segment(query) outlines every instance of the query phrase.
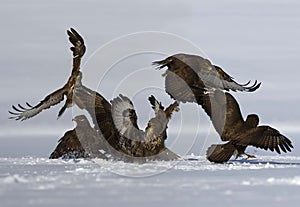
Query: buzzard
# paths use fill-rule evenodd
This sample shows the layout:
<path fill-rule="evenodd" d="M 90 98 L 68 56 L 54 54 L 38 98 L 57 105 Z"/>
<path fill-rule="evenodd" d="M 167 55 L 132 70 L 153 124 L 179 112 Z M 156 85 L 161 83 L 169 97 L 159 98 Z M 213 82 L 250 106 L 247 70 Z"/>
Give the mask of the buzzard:
<path fill-rule="evenodd" d="M 76 82 L 78 78 L 81 78 L 80 69 L 80 65 L 81 59 L 84 54 L 86 49 L 83 38 L 72 28 L 66 32 L 69 36 L 69 40 L 74 46 L 70 48 L 73 53 L 73 67 L 71 75 L 68 80 L 66 84 L 61 88 L 46 96 L 40 103 L 35 106 L 33 106 L 26 102 L 27 108 L 19 104 L 16 106 L 13 105 L 12 107 L 14 111 L 8 111 L 12 115 L 11 119 L 21 120 L 22 121 L 33 117 L 38 114 L 45 109 L 47 109 L 61 102 L 66 96 L 66 100 L 64 106 L 60 110 L 58 114 L 58 119 L 62 115 L 67 108 L 73 105 L 73 89 Z"/>
<path fill-rule="evenodd" d="M 212 90 L 216 89 L 230 91 L 228 90 L 237 91 L 242 91 L 251 92 L 257 90 L 260 86 L 262 84 L 255 81 L 253 85 L 249 86 L 250 81 L 245 84 L 240 84 L 235 81 L 232 77 L 225 72 L 218 66 L 212 64 L 209 60 L 204 58 L 200 56 L 187 54 L 175 54 L 163 60 L 153 62 L 153 65 L 156 65 L 159 70 L 165 67 L 168 68 L 163 75 L 165 78 L 165 89 L 168 94 L 174 99 L 183 103 L 188 102 L 195 102 L 201 105 L 204 93 L 208 90 Z"/>
<path fill-rule="evenodd" d="M 149 120 L 147 126 L 144 131 L 138 128 L 137 121 L 137 116 L 133 104 L 129 98 L 121 94 L 115 98 L 111 101 L 112 105 L 112 114 L 117 131 L 118 130 L 120 137 L 120 147 L 126 154 L 133 155 L 137 157 L 149 157 L 157 155 L 166 149 L 164 143 L 167 137 L 166 128 L 167 130 L 167 125 L 174 111 L 178 111 L 178 103 L 176 101 L 168 106 L 165 110 L 161 103 L 158 102 L 153 95 L 148 98 L 149 102 L 150 102 L 155 113 L 155 117 Z"/>
<path fill-rule="evenodd" d="M 237 153 L 236 157 L 240 156 L 244 154 L 248 157 L 256 157 L 245 153 L 246 146 L 252 146 L 266 150 L 276 151 L 278 153 L 290 151 L 293 147 L 292 142 L 277 130 L 269 126 L 263 125 L 259 126 L 259 117 L 255 114 L 251 114 L 247 116 L 246 120 L 243 119 L 238 102 L 236 100 L 230 93 L 217 90 L 215 92 L 207 94 L 206 98 L 202 100 L 204 103 L 202 106 L 206 112 L 210 117 L 214 127 L 221 138 L 221 140 L 228 143 L 215 145 L 210 146 L 207 151 L 207 159 L 212 162 L 221 163 L 228 161 L 235 152 Z"/>
<path fill-rule="evenodd" d="M 155 117 L 150 120 L 145 130 L 138 129 L 137 120 L 137 116 L 132 102 L 128 97 L 121 95 L 113 99 L 110 104 L 102 95 L 82 85 L 79 84 L 75 86 L 74 94 L 91 116 L 95 126 L 106 140 L 110 147 L 109 153 L 116 159 L 132 162 L 139 161 L 143 162 L 147 159 L 164 160 L 171 160 L 180 158 L 177 155 L 165 147 L 164 142 L 167 136 L 166 131 L 168 122 L 173 112 L 174 111 L 178 110 L 178 104 L 176 101 L 164 110 L 162 105 L 158 103 L 154 96 L 149 97 L 149 100 L 155 112 Z"/>
<path fill-rule="evenodd" d="M 73 119 L 76 123 L 76 127 L 72 130 L 66 132 L 63 137 L 59 141 L 59 143 L 55 149 L 51 154 L 49 158 L 51 159 L 64 158 L 70 159 L 71 158 L 100 158 L 107 159 L 107 158 L 104 152 L 107 151 L 102 147 L 105 146 L 103 143 L 105 141 L 103 137 L 99 135 L 95 129 L 91 127 L 85 115 L 78 115 Z"/>

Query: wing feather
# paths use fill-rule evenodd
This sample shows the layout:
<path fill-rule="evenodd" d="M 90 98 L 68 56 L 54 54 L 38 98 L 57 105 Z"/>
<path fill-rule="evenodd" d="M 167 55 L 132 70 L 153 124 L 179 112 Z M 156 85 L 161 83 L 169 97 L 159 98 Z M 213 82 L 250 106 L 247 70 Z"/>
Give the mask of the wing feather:
<path fill-rule="evenodd" d="M 40 103 L 33 107 L 26 108 L 22 106 L 19 103 L 18 106 L 19 108 L 13 105 L 12 107 L 15 112 L 9 111 L 10 115 L 11 114 L 15 116 L 10 117 L 11 119 L 20 120 L 22 121 L 33 117 L 40 113 L 40 112 L 53 106 L 59 103 L 64 100 L 64 95 L 66 95 L 67 91 L 64 87 L 60 89 L 59 89 L 45 97 Z M 25 104 L 28 106 L 29 106 L 29 104 Z"/>
<path fill-rule="evenodd" d="M 239 132 L 240 128 L 244 122 L 239 105 L 235 98 L 229 93 L 218 90 L 215 91 L 207 94 L 201 99 L 201 101 L 197 103 L 200 104 L 204 110 L 210 118 L 214 127 L 219 135 L 223 141 L 228 141 L 235 137 L 233 136 Z"/>
<path fill-rule="evenodd" d="M 95 126 L 95 128 L 100 130 L 101 136 L 102 134 L 109 144 L 111 146 L 116 150 L 118 149 L 118 144 L 120 137 L 114 125 L 114 124 L 111 111 L 111 105 L 105 98 L 95 91 L 92 90 L 84 86 L 77 86 L 74 91 L 74 95 L 76 99 L 80 104 L 83 109 L 87 110 L 91 117 Z"/>
<path fill-rule="evenodd" d="M 249 86 L 250 81 L 245 84 L 240 84 L 238 83 L 220 67 L 212 64 L 209 60 L 197 55 L 181 54 L 176 54 L 161 61 L 156 61 L 152 64 L 157 65 L 159 69 L 166 67 L 168 67 L 167 71 L 171 71 L 175 73 L 181 77 L 190 87 L 199 87 L 204 89 L 208 89 L 212 88 L 216 89 L 230 91 L 228 90 L 237 91 L 241 91 L 252 92 L 256 90 L 260 87 L 261 83 L 254 82 L 253 86 Z M 191 79 L 195 80 L 197 81 L 190 82 Z M 196 83 L 199 85 L 192 85 Z M 171 95 L 175 98 L 174 94 Z"/>
<path fill-rule="evenodd" d="M 124 136 L 129 139 L 136 140 L 140 140 L 144 138 L 143 132 L 138 128 L 137 121 L 137 116 L 133 104 L 129 98 L 121 94 L 119 96 L 115 98 L 111 101 L 112 107 L 112 115 L 114 123 L 114 124 L 116 128 L 122 136 Z"/>
<path fill-rule="evenodd" d="M 8 112 L 13 116 L 9 118 L 22 121 L 33 117 L 38 114 L 45 109 L 47 109 L 54 105 L 60 103 L 64 98 L 64 96 L 68 94 L 69 90 L 71 90 L 74 83 L 73 83 L 79 72 L 81 58 L 84 54 L 86 49 L 85 47 L 83 38 L 72 28 L 67 31 L 68 36 L 70 41 L 74 46 L 70 48 L 73 52 L 73 68 L 71 76 L 66 84 L 63 88 L 59 89 L 45 97 L 40 103 L 35 106 L 31 106 L 30 104 L 26 103 L 28 109 L 19 104 L 16 106 L 12 106 L 12 109 L 16 112 L 10 111 Z M 59 115 L 60 116 L 68 106 L 68 103 L 72 100 L 67 100 L 67 101 L 63 108 L 60 110 Z M 70 98 L 72 97 L 67 97 Z"/>
<path fill-rule="evenodd" d="M 69 29 L 71 30 L 67 30 L 67 33 L 69 37 L 69 41 L 74 45 L 70 48 L 73 53 L 73 57 L 75 58 L 78 57 L 82 57 L 85 53 L 86 49 L 83 38 L 82 38 L 76 30 L 72 28 Z"/>
<path fill-rule="evenodd" d="M 73 53 L 73 64 L 72 75 L 78 76 L 77 75 L 77 73 L 79 73 L 81 61 L 82 58 L 85 53 L 86 49 L 86 47 L 83 39 L 75 29 L 71 28 L 67 31 L 68 37 L 69 35 L 69 40 L 73 45 L 70 49 Z"/>
<path fill-rule="evenodd" d="M 267 150 L 275 151 L 280 154 L 282 150 L 284 152 L 290 151 L 288 152 L 290 152 L 293 147 L 292 142 L 288 138 L 283 135 L 277 130 L 269 126 L 260 126 L 258 127 L 253 129 L 249 131 L 247 136 L 242 139 L 241 138 L 241 142 L 246 143 L 248 142 L 249 145 Z"/>

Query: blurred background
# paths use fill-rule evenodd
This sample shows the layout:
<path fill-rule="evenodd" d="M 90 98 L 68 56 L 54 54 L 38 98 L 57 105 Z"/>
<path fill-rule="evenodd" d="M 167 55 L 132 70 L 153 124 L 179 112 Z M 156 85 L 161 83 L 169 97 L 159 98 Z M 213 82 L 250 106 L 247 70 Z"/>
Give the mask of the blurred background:
<path fill-rule="evenodd" d="M 0 107 L 0 157 L 48 157 L 56 145 L 58 140 L 68 130 L 73 128 L 74 124 L 71 120 L 74 114 L 83 112 L 77 109 L 69 110 L 57 121 L 57 114 L 63 104 L 54 107 L 31 119 L 21 122 L 10 120 L 8 112 L 13 104 L 29 102 L 34 106 L 47 95 L 62 86 L 66 81 L 71 71 L 72 58 L 67 37 L 66 30 L 73 27 L 84 37 L 87 50 L 83 63 L 84 84 L 97 91 L 110 100 L 120 93 L 127 95 L 133 100 L 139 119 L 139 125 L 144 128 L 152 114 L 147 98 L 150 94 L 154 94 L 166 106 L 173 101 L 163 92 L 164 84 L 161 74 L 165 71 L 156 71 L 150 62 L 163 59 L 172 54 L 144 53 L 129 56 L 119 60 L 108 67 L 89 63 L 97 58 L 105 46 L 111 44 L 119 38 L 133 34 L 152 31 L 166 33 L 177 36 L 193 45 L 215 64 L 220 66 L 240 83 L 256 79 L 262 82 L 261 88 L 253 93 L 233 93 L 239 102 L 244 117 L 250 113 L 258 113 L 261 124 L 267 124 L 277 129 L 293 141 L 295 148 L 293 152 L 286 155 L 299 155 L 300 115 L 299 75 L 300 55 L 300 2 L 295 0 L 285 1 L 278 0 L 254 1 L 239 1 L 235 0 L 221 1 L 190 0 L 182 1 L 177 0 L 143 1 L 134 0 L 122 1 L 71 1 L 3 0 L 0 9 L 1 40 L 0 61 L 0 88 L 1 92 Z M 194 104 L 180 104 L 181 111 L 173 116 L 169 126 L 167 145 L 174 151 L 182 155 L 191 153 L 204 155 L 207 146 L 220 141 L 202 109 Z M 85 75 L 98 75 L 99 71 L 99 85 L 90 84 Z M 249 148 L 248 153 L 262 154 L 271 153 Z M 163 44 L 163 42 L 150 41 L 146 44 Z M 177 52 L 187 52 L 178 47 Z"/>

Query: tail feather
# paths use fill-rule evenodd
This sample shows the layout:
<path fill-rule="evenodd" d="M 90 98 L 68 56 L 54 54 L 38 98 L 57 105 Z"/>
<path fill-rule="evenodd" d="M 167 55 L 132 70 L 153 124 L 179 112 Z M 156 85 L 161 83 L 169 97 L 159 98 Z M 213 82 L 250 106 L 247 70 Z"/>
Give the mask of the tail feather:
<path fill-rule="evenodd" d="M 207 158 L 210 162 L 221 163 L 227 162 L 231 157 L 234 154 L 235 148 L 230 142 L 225 144 L 212 145 L 208 148 L 206 154 Z"/>

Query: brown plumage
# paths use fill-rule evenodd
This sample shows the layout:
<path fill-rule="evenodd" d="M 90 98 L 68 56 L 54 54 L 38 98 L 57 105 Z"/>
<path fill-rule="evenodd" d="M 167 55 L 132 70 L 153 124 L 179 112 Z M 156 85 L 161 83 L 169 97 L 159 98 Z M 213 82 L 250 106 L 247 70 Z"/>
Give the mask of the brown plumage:
<path fill-rule="evenodd" d="M 248 145 L 267 150 L 275 151 L 278 153 L 290 151 L 293 147 L 292 142 L 277 130 L 269 126 L 261 125 L 263 126 L 258 126 L 259 122 L 259 117 L 255 114 L 248 115 L 246 120 L 243 119 L 238 103 L 231 94 L 217 90 L 208 94 L 203 100 L 203 104 L 202 106 L 206 112 L 210 117 L 214 127 L 220 136 L 222 141 L 227 141 L 226 144 L 213 145 L 207 149 L 207 159 L 212 162 L 222 163 L 228 161 L 233 154 L 237 151 L 237 156 L 241 156 L 242 154 L 246 154 L 245 150 Z M 253 157 L 255 156 L 248 155 L 248 157 Z"/>
<path fill-rule="evenodd" d="M 91 117 L 95 127 L 94 128 L 99 131 L 99 133 L 104 137 L 108 144 L 107 144 L 110 148 L 111 153 L 117 152 L 119 150 L 118 141 L 118 133 L 113 123 L 111 108 L 111 104 L 101 95 L 95 91 L 91 90 L 80 83 L 76 84 L 74 92 L 74 98 L 76 98 L 78 103 L 83 106 L 82 108 L 88 111 Z"/>
<path fill-rule="evenodd" d="M 121 116 L 125 119 L 129 119 L 126 124 L 122 123 L 121 128 L 125 128 L 125 135 L 115 124 L 115 112 L 111 104 L 102 96 L 96 92 L 86 87 L 81 83 L 82 75 L 80 71 L 80 67 L 81 59 L 86 50 L 83 39 L 72 27 L 68 33 L 69 39 L 73 46 L 71 50 L 73 53 L 73 69 L 70 77 L 67 83 L 61 88 L 50 94 L 34 107 L 27 103 L 25 104 L 30 108 L 26 108 L 19 104 L 17 106 L 12 106 L 14 112 L 8 111 L 13 115 L 12 119 L 20 120 L 22 121 L 31 118 L 46 109 L 61 102 L 66 95 L 67 99 L 58 116 L 62 115 L 66 108 L 70 107 L 75 103 L 79 108 L 88 110 L 95 125 L 93 130 L 84 116 L 83 120 L 76 119 L 77 127 L 73 130 L 68 131 L 60 141 L 55 151 L 51 154 L 50 158 L 55 158 L 63 156 L 68 156 L 70 152 L 76 152 L 75 157 L 87 156 L 92 157 L 96 154 L 96 157 L 101 156 L 97 154 L 99 150 L 104 151 L 112 156 L 116 159 L 121 159 L 125 161 L 135 161 L 135 157 L 140 157 L 144 160 L 149 159 L 152 157 L 160 159 L 178 159 L 177 155 L 169 150 L 163 145 L 166 138 L 166 132 L 167 124 L 173 111 L 177 109 L 179 103 L 175 102 L 164 111 L 162 106 L 152 97 L 149 99 L 152 104 L 155 104 L 154 108 L 156 113 L 155 117 L 149 121 L 146 131 L 139 130 L 136 121 L 137 118 L 132 103 L 127 97 L 123 96 L 117 97 L 122 99 L 121 103 L 116 99 L 112 100 L 113 106 L 122 107 Z M 122 144 L 125 139 L 126 146 Z"/>
<path fill-rule="evenodd" d="M 214 65 L 207 59 L 203 58 L 200 56 L 185 54 L 177 54 L 169 57 L 163 60 L 153 62 L 153 64 L 158 66 L 158 69 L 163 69 L 161 68 L 167 67 L 167 69 L 163 76 L 165 77 L 165 89 L 168 94 L 173 98 L 178 101 L 184 102 L 195 102 L 201 105 L 201 100 L 203 95 L 207 90 L 216 89 L 230 91 L 228 90 L 237 91 L 243 91 L 250 92 L 254 91 L 260 87 L 261 83 L 254 82 L 253 86 L 248 86 L 250 82 L 244 84 L 240 84 L 234 81 L 232 77 L 226 73 L 218 66 Z"/>
<path fill-rule="evenodd" d="M 155 113 L 155 117 L 149 120 L 148 124 L 145 130 L 146 134 L 145 138 L 145 142 L 146 148 L 152 152 L 158 154 L 166 148 L 164 144 L 164 143 L 167 138 L 167 131 L 166 133 L 168 123 L 174 111 L 179 111 L 178 105 L 179 106 L 178 102 L 174 101 L 176 102 L 170 104 L 165 110 L 161 103 L 157 101 L 153 95 L 148 99 L 151 104 L 153 109 Z"/>
<path fill-rule="evenodd" d="M 157 104 L 154 96 L 149 98 L 151 104 L 155 102 L 156 103 L 155 110 L 157 115 L 149 121 L 148 125 L 145 131 L 139 129 L 137 122 L 137 116 L 133 105 L 128 97 L 121 95 L 111 101 L 111 104 L 102 96 L 96 92 L 87 88 L 82 85 L 78 84 L 74 91 L 75 96 L 80 100 L 84 107 L 83 108 L 87 110 L 91 116 L 95 125 L 99 130 L 99 131 L 107 141 L 110 147 L 110 153 L 113 157 L 115 159 L 132 162 L 144 162 L 149 159 L 154 160 L 171 160 L 180 158 L 176 154 L 167 149 L 164 144 L 166 137 L 166 132 L 167 124 L 173 111 L 177 110 L 178 104 L 176 101 L 165 110 L 165 116 L 161 115 L 161 104 Z"/>
<path fill-rule="evenodd" d="M 64 158 L 100 158 L 107 159 L 105 153 L 106 149 L 102 147 L 106 145 L 103 144 L 105 141 L 103 137 L 98 135 L 97 131 L 91 127 L 87 119 L 84 115 L 79 115 L 73 119 L 76 123 L 76 127 L 72 130 L 66 132 L 63 137 L 59 141 L 59 143 L 55 149 L 51 154 L 49 158 L 51 159 Z"/>
<path fill-rule="evenodd" d="M 120 94 L 119 96 L 111 101 L 112 105 L 112 114 L 116 128 L 120 135 L 120 144 L 121 148 L 126 154 L 133 155 L 136 157 L 149 157 L 157 155 L 164 151 L 166 148 L 164 143 L 167 137 L 167 125 L 170 119 L 173 112 L 178 110 L 178 104 L 176 101 L 164 110 L 164 107 L 156 100 L 154 96 L 150 96 L 149 100 L 155 113 L 154 117 L 150 119 L 144 131 L 138 128 L 137 122 L 137 118 L 133 104 L 129 98 Z M 178 158 L 177 156 L 173 158 Z"/>
<path fill-rule="evenodd" d="M 33 117 L 38 114 L 42 111 L 51 107 L 59 103 L 64 100 L 66 95 L 66 100 L 64 106 L 60 110 L 58 114 L 58 119 L 62 115 L 67 108 L 72 106 L 76 100 L 73 100 L 73 89 L 76 82 L 78 78 L 81 78 L 80 69 L 80 65 L 81 59 L 85 52 L 85 47 L 83 39 L 72 27 L 71 29 L 67 31 L 68 36 L 70 41 L 74 46 L 70 48 L 73 53 L 73 67 L 71 75 L 68 80 L 66 84 L 61 88 L 46 96 L 40 103 L 35 106 L 31 106 L 30 104 L 26 103 L 27 107 L 23 107 L 23 106 L 19 104 L 16 106 L 12 106 L 14 111 L 8 111 L 12 115 L 11 119 L 21 120 L 22 121 Z"/>

